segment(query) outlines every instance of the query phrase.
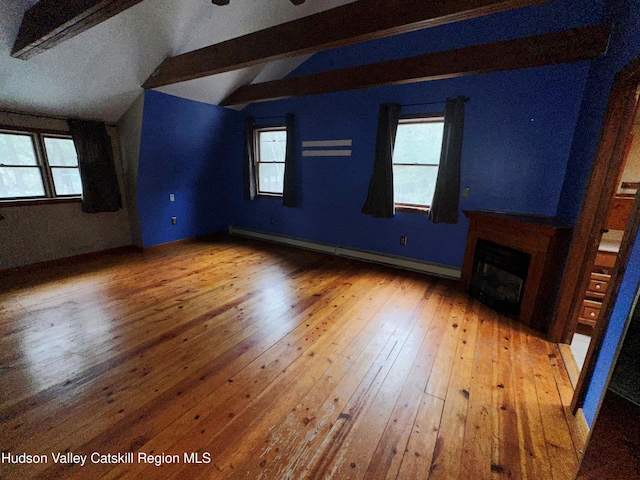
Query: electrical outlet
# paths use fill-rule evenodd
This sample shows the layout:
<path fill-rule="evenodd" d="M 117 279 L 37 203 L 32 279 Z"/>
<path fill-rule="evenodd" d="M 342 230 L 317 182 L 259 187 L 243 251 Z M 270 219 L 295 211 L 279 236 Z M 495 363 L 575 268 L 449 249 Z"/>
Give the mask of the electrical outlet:
<path fill-rule="evenodd" d="M 273 217 L 270 218 L 270 223 L 271 225 L 275 225 L 276 221 L 275 223 L 275 218 Z"/>
<path fill-rule="evenodd" d="M 177 225 L 177 217 L 173 216 L 172 218 L 171 216 L 171 225 Z"/>
<path fill-rule="evenodd" d="M 469 187 L 465 187 L 463 190 L 462 195 L 464 198 L 469 197 L 470 190 Z"/>
<path fill-rule="evenodd" d="M 400 245 L 406 245 L 407 239 L 407 237 L 405 236 L 400 236 Z"/>
<path fill-rule="evenodd" d="M 174 202 L 175 200 L 175 196 L 172 192 L 169 196 L 170 200 L 170 202 Z"/>

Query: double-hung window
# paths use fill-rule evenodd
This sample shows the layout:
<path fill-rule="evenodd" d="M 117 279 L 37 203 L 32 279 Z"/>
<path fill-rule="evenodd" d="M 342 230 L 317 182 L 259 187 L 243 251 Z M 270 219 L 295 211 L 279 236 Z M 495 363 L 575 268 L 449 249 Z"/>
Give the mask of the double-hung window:
<path fill-rule="evenodd" d="M 433 116 L 407 117 L 400 118 L 397 130 L 393 156 L 394 201 L 396 210 L 422 210 L 426 211 L 431 205 L 435 189 L 440 159 L 444 126 L 444 116 L 441 114 Z"/>
<path fill-rule="evenodd" d="M 82 193 L 82 186 L 75 147 L 71 136 L 51 133 L 4 130 L 0 130 L 0 201 L 55 198 L 69 198 L 80 197 Z"/>
<path fill-rule="evenodd" d="M 257 170 L 258 186 L 258 194 L 266 196 L 275 196 L 279 197 L 283 196 L 286 147 L 287 132 L 285 126 L 275 126 L 271 127 L 260 127 L 254 129 L 254 146 Z"/>

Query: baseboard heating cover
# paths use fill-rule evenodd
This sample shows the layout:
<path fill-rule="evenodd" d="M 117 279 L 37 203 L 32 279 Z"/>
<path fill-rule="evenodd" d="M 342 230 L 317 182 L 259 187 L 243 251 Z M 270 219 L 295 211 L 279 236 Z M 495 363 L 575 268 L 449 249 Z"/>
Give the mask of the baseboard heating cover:
<path fill-rule="evenodd" d="M 414 271 L 449 279 L 459 280 L 461 276 L 461 267 L 440 264 L 422 261 L 405 257 L 383 254 L 375 252 L 344 247 L 336 245 L 317 242 L 281 235 L 230 226 L 228 231 L 232 235 L 241 236 L 300 248 L 369 262 L 391 266 L 407 270 Z"/>

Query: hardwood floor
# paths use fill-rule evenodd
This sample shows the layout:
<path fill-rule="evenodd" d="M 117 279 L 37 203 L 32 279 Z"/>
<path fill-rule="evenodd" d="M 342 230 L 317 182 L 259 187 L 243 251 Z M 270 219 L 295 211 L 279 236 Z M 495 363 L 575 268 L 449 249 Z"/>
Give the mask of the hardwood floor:
<path fill-rule="evenodd" d="M 568 411 L 573 391 L 558 349 L 530 330 L 494 313 L 459 291 L 455 282 L 298 250 L 223 236 L 210 241 L 190 242 L 155 248 L 143 253 L 124 253 L 24 274 L 4 275 L 0 280 L 1 378 L 0 402 L 1 478 L 18 478 L 163 478 L 325 479 L 329 478 L 470 479 L 498 478 L 575 479 L 582 440 L 575 421 Z M 133 452 L 133 463 L 117 463 L 106 454 Z M 20 454 L 43 455 L 47 463 L 18 463 Z M 58 452 L 80 455 L 55 464 Z"/>

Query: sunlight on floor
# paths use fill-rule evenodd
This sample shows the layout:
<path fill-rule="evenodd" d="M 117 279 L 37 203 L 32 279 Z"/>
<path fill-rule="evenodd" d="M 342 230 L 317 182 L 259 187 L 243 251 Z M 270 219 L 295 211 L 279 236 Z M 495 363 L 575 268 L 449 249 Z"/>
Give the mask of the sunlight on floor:
<path fill-rule="evenodd" d="M 576 333 L 573 337 L 571 345 L 571 350 L 575 359 L 577 366 L 581 371 L 584 363 L 591 339 L 590 337 L 582 334 Z"/>

